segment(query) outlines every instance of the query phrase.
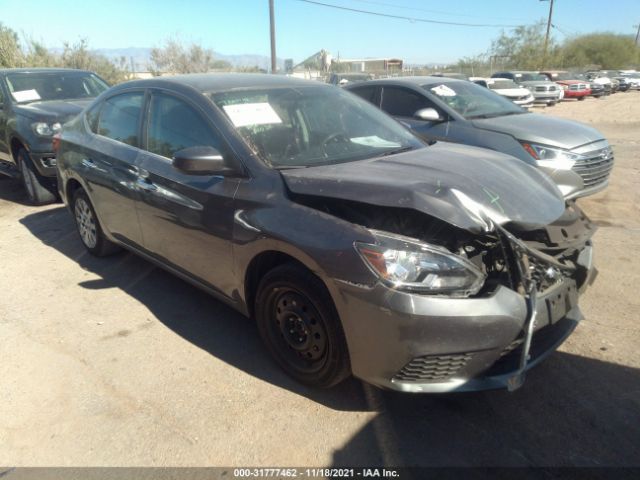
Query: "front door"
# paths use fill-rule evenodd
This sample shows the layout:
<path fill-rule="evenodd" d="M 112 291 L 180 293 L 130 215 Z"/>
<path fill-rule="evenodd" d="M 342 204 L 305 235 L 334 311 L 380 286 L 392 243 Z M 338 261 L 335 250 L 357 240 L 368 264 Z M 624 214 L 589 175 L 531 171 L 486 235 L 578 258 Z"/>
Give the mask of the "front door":
<path fill-rule="evenodd" d="M 175 153 L 184 148 L 195 146 L 212 146 L 224 153 L 225 149 L 217 132 L 197 106 L 180 97 L 154 90 L 151 95 L 147 116 L 145 121 L 146 151 L 141 156 L 138 185 L 140 196 L 138 211 L 146 250 L 163 261 L 230 297 L 235 282 L 233 278 L 232 239 L 234 204 L 233 200 L 239 179 L 208 175 L 188 175 L 176 169 L 171 160 Z"/>
<path fill-rule="evenodd" d="M 381 105 L 381 109 L 393 116 L 410 128 L 416 134 L 428 141 L 442 141 L 451 140 L 450 135 L 451 121 L 427 121 L 419 119 L 414 116 L 418 110 L 426 108 L 434 108 L 443 116 L 447 116 L 444 112 L 426 97 L 408 88 L 385 86 L 382 90 L 380 99 Z"/>

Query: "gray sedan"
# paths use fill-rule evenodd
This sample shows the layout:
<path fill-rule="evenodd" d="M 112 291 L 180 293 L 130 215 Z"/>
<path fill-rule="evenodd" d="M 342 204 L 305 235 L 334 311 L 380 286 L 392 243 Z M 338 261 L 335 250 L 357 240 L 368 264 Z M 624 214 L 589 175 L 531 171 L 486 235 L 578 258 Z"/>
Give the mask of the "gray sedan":
<path fill-rule="evenodd" d="M 427 141 L 446 141 L 482 147 L 506 153 L 542 169 L 554 179 L 564 196 L 568 199 L 590 195 L 607 187 L 614 160 L 612 150 L 607 141 L 599 131 L 577 122 L 531 113 L 499 95 L 471 82 L 435 77 L 401 77 L 391 79 L 377 80 L 345 87 L 395 117 Z"/>
<path fill-rule="evenodd" d="M 112 87 L 61 131 L 57 163 L 60 193 L 75 218 L 80 239 L 89 252 L 102 257 L 124 247 L 196 285 L 254 320 L 268 352 L 289 375 L 306 384 L 329 388 L 352 374 L 375 385 L 401 391 L 435 392 L 521 386 L 526 371 L 550 353 L 570 334 L 581 318 L 577 298 L 593 277 L 590 238 L 595 228 L 576 206 L 567 207 L 554 183 L 536 169 L 506 155 L 472 147 L 443 143 L 429 147 L 384 113 L 340 88 L 277 75 L 185 75 L 131 82 Z"/>

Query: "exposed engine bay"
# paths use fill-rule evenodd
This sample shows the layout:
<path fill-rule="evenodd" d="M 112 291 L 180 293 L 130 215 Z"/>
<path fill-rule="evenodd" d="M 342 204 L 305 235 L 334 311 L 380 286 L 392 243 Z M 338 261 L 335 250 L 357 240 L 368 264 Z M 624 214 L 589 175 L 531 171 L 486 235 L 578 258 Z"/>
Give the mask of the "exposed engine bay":
<path fill-rule="evenodd" d="M 508 224 L 502 226 L 494 225 L 494 231 L 478 234 L 451 225 L 439 219 L 413 209 L 378 206 L 354 201 L 297 194 L 291 197 L 297 202 L 367 228 L 385 231 L 413 238 L 442 247 L 471 261 L 485 273 L 487 278 L 484 286 L 478 295 L 488 295 L 499 285 L 506 286 L 524 295 L 533 287 L 537 292 L 542 293 L 567 276 L 573 277 L 579 289 L 587 279 L 587 269 L 581 266 L 580 257 L 590 245 L 590 239 L 597 228 L 573 202 L 569 202 L 562 216 L 546 227 L 532 230 L 519 230 L 516 225 Z"/>

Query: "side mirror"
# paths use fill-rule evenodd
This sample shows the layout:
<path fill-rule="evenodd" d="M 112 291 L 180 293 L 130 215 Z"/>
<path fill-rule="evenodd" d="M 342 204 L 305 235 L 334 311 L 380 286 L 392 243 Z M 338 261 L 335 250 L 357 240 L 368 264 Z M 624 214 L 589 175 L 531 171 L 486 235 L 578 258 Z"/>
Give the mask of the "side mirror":
<path fill-rule="evenodd" d="M 433 108 L 424 108 L 419 110 L 414 113 L 414 117 L 421 120 L 434 122 L 443 121 L 443 119 L 437 111 Z"/>
<path fill-rule="evenodd" d="M 235 170 L 229 166 L 227 162 L 219 151 L 213 147 L 207 146 L 196 146 L 183 149 L 176 152 L 172 161 L 173 166 L 177 169 L 185 173 L 193 175 L 222 175 L 235 173 Z"/>

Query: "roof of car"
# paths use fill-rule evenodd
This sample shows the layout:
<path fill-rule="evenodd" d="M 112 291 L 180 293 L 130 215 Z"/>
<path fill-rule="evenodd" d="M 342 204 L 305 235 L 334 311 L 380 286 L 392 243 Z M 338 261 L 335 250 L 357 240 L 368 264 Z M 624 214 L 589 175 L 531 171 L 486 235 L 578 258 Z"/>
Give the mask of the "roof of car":
<path fill-rule="evenodd" d="M 407 76 L 403 77 L 392 77 L 384 79 L 378 79 L 369 81 L 365 83 L 357 84 L 359 87 L 378 84 L 393 84 L 400 85 L 417 86 L 421 87 L 427 85 L 447 83 L 471 83 L 466 80 L 456 79 L 456 78 L 432 76 Z M 345 88 L 349 88 L 348 84 Z"/>
<path fill-rule="evenodd" d="M 67 73 L 71 72 L 94 73 L 86 70 L 73 69 L 63 68 L 10 68 L 8 69 L 0 69 L 0 74 L 17 73 Z"/>
<path fill-rule="evenodd" d="M 291 87 L 298 86 L 325 85 L 328 87 L 335 88 L 320 82 L 280 75 L 276 75 L 257 73 L 224 73 L 222 74 L 190 74 L 158 77 L 150 79 L 138 80 L 131 81 L 121 85 L 148 87 L 166 85 L 185 85 L 201 92 L 210 92 L 228 90 L 240 88 Z"/>

